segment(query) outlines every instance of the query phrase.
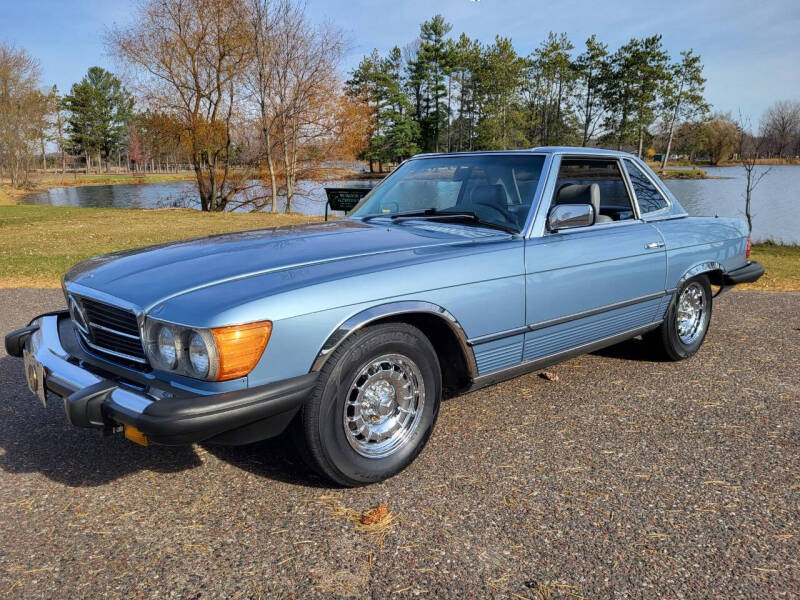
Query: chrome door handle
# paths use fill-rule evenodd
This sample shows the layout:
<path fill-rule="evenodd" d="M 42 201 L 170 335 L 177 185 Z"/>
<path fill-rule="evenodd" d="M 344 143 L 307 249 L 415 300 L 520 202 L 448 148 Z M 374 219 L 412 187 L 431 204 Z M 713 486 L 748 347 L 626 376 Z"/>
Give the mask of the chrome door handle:
<path fill-rule="evenodd" d="M 654 249 L 663 248 L 665 244 L 662 242 L 653 242 L 645 244 L 645 249 Z"/>

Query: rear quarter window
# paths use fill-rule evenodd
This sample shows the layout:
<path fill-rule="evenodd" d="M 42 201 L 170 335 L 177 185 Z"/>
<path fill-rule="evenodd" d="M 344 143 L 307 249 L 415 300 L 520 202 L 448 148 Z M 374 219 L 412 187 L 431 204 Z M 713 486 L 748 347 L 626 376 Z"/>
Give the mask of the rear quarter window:
<path fill-rule="evenodd" d="M 668 202 L 664 196 L 641 169 L 634 162 L 629 159 L 625 159 L 624 162 L 642 214 L 658 211 L 668 206 Z"/>

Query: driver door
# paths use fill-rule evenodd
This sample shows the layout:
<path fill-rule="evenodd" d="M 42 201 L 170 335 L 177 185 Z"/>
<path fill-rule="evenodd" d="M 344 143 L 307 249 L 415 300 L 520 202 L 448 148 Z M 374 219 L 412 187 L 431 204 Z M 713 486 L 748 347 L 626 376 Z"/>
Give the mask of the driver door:
<path fill-rule="evenodd" d="M 552 166 L 559 169 L 552 197 L 543 199 L 547 211 L 564 196 L 572 203 L 581 198 L 572 191 L 596 184 L 600 191 L 599 211 L 602 221 L 590 226 L 543 233 L 526 241 L 525 258 L 526 280 L 526 318 L 528 330 L 525 335 L 523 361 L 532 361 L 551 357 L 640 329 L 659 320 L 666 308 L 666 256 L 663 240 L 657 229 L 639 219 L 618 158 L 588 157 L 565 157 Z"/>

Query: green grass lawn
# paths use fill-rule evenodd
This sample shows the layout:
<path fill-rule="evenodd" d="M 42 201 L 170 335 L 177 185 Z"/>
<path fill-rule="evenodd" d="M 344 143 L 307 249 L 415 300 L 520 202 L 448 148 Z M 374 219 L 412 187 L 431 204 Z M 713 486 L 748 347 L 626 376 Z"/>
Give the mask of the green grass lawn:
<path fill-rule="evenodd" d="M 187 209 L 148 210 L 11 205 L 0 207 L 0 287 L 59 287 L 61 275 L 74 264 L 89 257 L 118 250 L 176 240 L 227 232 L 256 229 L 309 222 L 320 219 L 297 214 L 241 213 L 208 213 Z M 800 291 L 800 247 L 765 244 L 753 246 L 752 258 L 761 262 L 766 268 L 766 274 L 756 283 L 741 288 Z"/>
<path fill-rule="evenodd" d="M 765 274 L 755 283 L 737 287 L 737 289 L 752 289 L 790 291 L 800 291 L 800 246 L 790 246 L 768 243 L 753 245 L 750 259 L 760 262 L 765 268 Z"/>
<path fill-rule="evenodd" d="M 62 274 L 76 263 L 89 257 L 118 250 L 176 240 L 221 233 L 303 223 L 320 219 L 297 214 L 241 213 L 205 213 L 189 209 L 146 210 L 13 205 L 0 207 L 0 287 L 59 287 Z"/>

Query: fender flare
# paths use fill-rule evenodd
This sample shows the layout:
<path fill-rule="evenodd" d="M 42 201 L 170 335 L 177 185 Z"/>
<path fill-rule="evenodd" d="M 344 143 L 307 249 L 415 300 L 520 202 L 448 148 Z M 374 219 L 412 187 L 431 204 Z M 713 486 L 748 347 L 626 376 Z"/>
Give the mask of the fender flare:
<path fill-rule="evenodd" d="M 423 314 L 432 315 L 444 322 L 449 328 L 457 339 L 466 363 L 468 373 L 471 378 L 477 377 L 478 373 L 474 354 L 465 332 L 456 318 L 444 308 L 431 302 L 415 300 L 391 302 L 370 307 L 351 316 L 341 323 L 329 336 L 319 351 L 311 367 L 311 371 L 320 371 L 330 356 L 350 335 L 373 322 L 385 318 L 413 314 Z"/>
<path fill-rule="evenodd" d="M 674 290 L 675 293 L 688 280 L 700 274 L 713 271 L 720 271 L 723 275 L 725 271 L 724 267 L 717 261 L 704 261 L 693 266 L 686 270 L 676 283 Z"/>

